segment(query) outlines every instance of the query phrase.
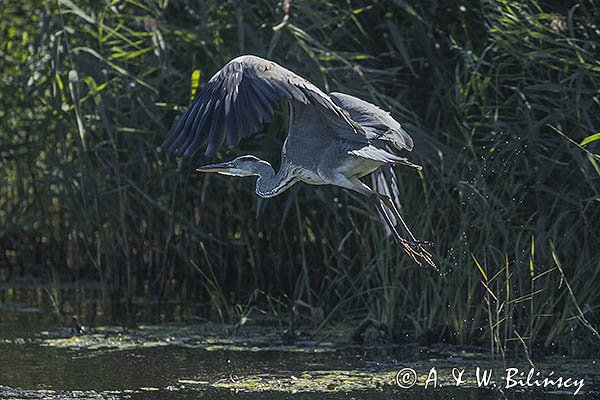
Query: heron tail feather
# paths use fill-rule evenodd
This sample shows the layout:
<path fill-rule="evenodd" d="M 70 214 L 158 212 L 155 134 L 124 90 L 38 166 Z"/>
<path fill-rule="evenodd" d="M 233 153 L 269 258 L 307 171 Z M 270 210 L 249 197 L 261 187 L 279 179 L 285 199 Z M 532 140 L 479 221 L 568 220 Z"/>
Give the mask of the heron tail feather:
<path fill-rule="evenodd" d="M 399 212 L 401 209 L 400 197 L 396 175 L 391 165 L 383 165 L 371 174 L 373 189 L 379 193 L 391 198 Z M 389 218 L 390 221 L 396 226 L 399 222 L 392 211 L 385 207 L 383 209 Z M 380 215 L 385 227 L 386 233 L 388 236 L 392 233 L 384 215 Z"/>

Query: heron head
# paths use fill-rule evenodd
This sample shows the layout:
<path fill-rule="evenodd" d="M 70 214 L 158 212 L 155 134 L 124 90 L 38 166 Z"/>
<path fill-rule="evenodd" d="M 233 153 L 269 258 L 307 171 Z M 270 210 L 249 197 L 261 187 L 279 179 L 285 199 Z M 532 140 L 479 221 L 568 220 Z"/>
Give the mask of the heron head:
<path fill-rule="evenodd" d="M 203 172 L 207 173 L 211 172 L 225 175 L 241 177 L 258 175 L 258 165 L 266 162 L 252 155 L 244 155 L 246 156 L 241 156 L 231 161 L 203 166 L 196 169 L 197 172 Z"/>

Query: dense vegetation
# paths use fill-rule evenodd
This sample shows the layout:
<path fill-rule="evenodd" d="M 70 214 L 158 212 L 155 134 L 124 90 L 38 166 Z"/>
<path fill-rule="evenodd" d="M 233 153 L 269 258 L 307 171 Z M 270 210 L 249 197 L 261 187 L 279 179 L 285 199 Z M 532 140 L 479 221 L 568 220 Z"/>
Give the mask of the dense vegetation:
<path fill-rule="evenodd" d="M 168 303 L 200 303 L 200 308 L 182 307 L 181 313 L 233 322 L 253 311 L 252 317 L 263 311 L 285 314 L 293 302 L 313 324 L 369 315 L 386 323 L 395 339 L 465 343 L 489 342 L 494 353 L 513 343 L 519 349 L 584 350 L 599 343 L 600 303 L 600 79 L 600 5 L 593 0 L 576 2 L 454 1 L 393 2 L 259 1 L 126 0 L 122 1 L 30 0 L 0 4 L 0 280 L 7 286 L 40 282 L 69 283 L 101 282 L 101 311 L 108 320 L 135 319 L 140 299 L 156 302 L 156 318 L 164 317 Z M 425 166 L 423 173 L 398 168 L 406 216 L 417 237 L 435 242 L 433 252 L 442 273 L 416 266 L 386 237 L 372 206 L 356 195 L 335 188 L 298 185 L 282 196 L 266 201 L 254 196 L 254 180 L 194 175 L 191 168 L 205 159 L 181 161 L 157 149 L 174 121 L 204 82 L 228 60 L 244 52 L 269 57 L 328 90 L 355 94 L 392 111 L 416 140 L 410 159 Z M 284 112 L 257 137 L 217 155 L 224 160 L 241 153 L 254 153 L 277 163 L 286 120 Z M 59 309 L 61 297 L 48 290 Z"/>

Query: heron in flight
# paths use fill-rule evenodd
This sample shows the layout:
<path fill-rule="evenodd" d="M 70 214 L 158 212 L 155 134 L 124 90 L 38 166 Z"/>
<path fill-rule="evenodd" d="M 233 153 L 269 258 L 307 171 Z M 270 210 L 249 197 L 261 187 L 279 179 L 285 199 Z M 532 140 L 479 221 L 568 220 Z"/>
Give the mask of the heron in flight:
<path fill-rule="evenodd" d="M 391 115 L 372 104 L 347 94 L 333 92 L 328 95 L 307 80 L 272 61 L 246 54 L 230 61 L 210 79 L 185 113 L 176 124 L 163 144 L 164 148 L 178 156 L 191 156 L 207 143 L 205 154 L 212 158 L 224 142 L 233 145 L 261 130 L 264 123 L 273 121 L 275 103 L 285 99 L 289 102 L 290 116 L 289 129 L 282 148 L 280 169 L 275 172 L 271 164 L 252 155 L 241 156 L 231 161 L 198 167 L 195 171 L 242 177 L 257 176 L 256 194 L 264 198 L 277 196 L 299 181 L 314 185 L 334 185 L 358 192 L 372 201 L 395 240 L 416 263 L 425 262 L 436 268 L 431 255 L 425 248 L 429 243 L 417 240 L 411 232 L 398 209 L 400 205 L 396 177 L 392 167 L 398 165 L 421 169 L 421 167 L 398 155 L 403 150 L 413 150 L 412 138 Z M 373 189 L 364 183 L 361 178 L 372 175 Z M 405 235 L 400 235 L 397 225 Z"/>

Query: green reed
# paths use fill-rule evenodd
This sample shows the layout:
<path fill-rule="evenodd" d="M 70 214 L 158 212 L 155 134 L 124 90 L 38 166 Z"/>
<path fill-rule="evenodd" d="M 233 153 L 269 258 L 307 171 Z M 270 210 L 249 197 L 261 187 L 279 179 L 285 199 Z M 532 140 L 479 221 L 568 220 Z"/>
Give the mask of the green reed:
<path fill-rule="evenodd" d="M 548 350 L 570 352 L 574 343 L 598 343 L 600 246 L 598 142 L 593 135 L 600 130 L 598 38 L 599 5 L 589 0 L 570 8 L 559 2 L 467 1 L 460 5 L 451 1 L 417 3 L 373 1 L 357 8 L 327 1 L 291 2 L 288 9 L 274 1 L 248 2 L 129 1 L 100 2 L 59 0 L 14 2 L 1 5 L 0 148 L 0 278 L 10 283 L 20 279 L 72 282 L 101 281 L 105 317 L 134 322 L 139 313 L 136 298 L 156 300 L 158 319 L 167 318 L 167 301 L 201 302 L 201 316 L 233 323 L 257 303 L 276 314 L 300 301 L 324 312 L 312 325 L 370 315 L 386 324 L 394 339 L 490 345 L 495 354 L 527 348 L 527 354 Z M 398 169 L 404 212 L 417 237 L 432 241 L 441 273 L 414 266 L 385 235 L 374 210 L 366 200 L 340 189 L 298 185 L 276 199 L 256 199 L 252 180 L 193 175 L 192 169 L 203 158 L 181 161 L 157 149 L 173 123 L 211 74 L 240 52 L 268 56 L 315 82 L 320 88 L 356 94 L 391 111 L 416 140 L 411 159 L 425 166 L 423 173 Z M 276 162 L 287 120 L 282 112 L 262 135 L 219 153 L 221 160 L 242 153 L 254 153 Z"/>

